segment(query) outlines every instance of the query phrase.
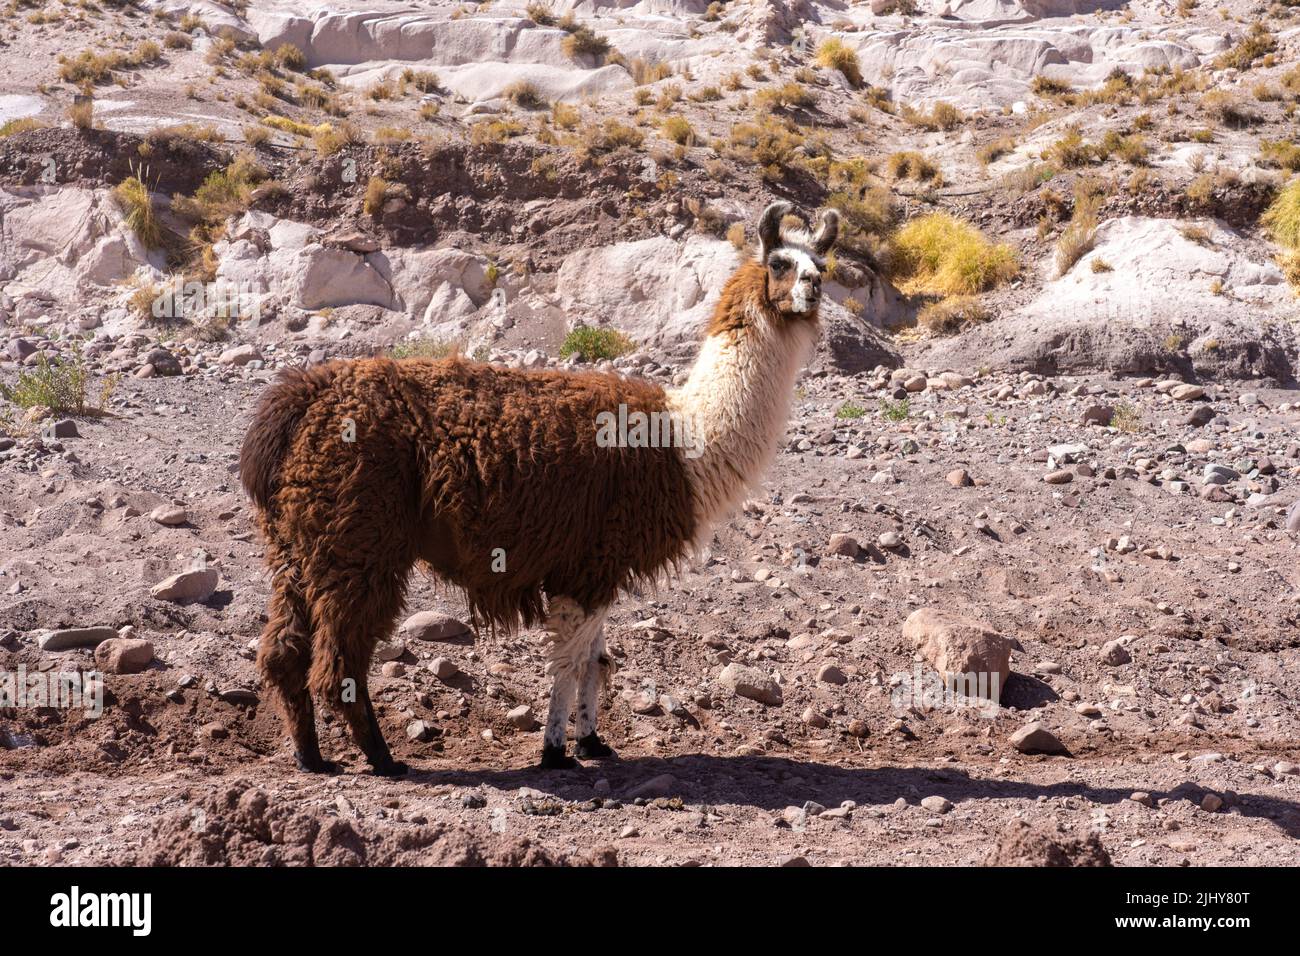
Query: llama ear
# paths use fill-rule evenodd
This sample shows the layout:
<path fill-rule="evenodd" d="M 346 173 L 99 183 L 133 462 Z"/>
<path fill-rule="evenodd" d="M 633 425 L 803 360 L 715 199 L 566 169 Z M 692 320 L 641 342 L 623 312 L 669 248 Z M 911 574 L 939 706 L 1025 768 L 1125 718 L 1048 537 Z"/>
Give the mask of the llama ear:
<path fill-rule="evenodd" d="M 826 209 L 821 215 L 819 228 L 812 238 L 813 249 L 819 255 L 825 255 L 837 241 L 840 221 L 840 214 L 835 209 Z"/>
<path fill-rule="evenodd" d="M 758 226 L 758 232 L 760 243 L 760 260 L 765 262 L 769 254 L 781 246 L 780 233 L 781 220 L 794 208 L 789 202 L 779 201 L 771 204 L 766 208 L 760 218 Z"/>

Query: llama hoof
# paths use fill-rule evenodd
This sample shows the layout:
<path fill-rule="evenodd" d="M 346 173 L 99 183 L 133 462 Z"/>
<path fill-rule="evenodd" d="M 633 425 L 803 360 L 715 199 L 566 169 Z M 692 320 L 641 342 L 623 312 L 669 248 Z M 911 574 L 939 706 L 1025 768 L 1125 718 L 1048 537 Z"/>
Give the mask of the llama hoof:
<path fill-rule="evenodd" d="M 306 760 L 300 755 L 295 752 L 294 757 L 299 770 L 310 773 L 337 774 L 340 768 L 336 762 L 330 761 L 317 757 L 311 760 Z"/>
<path fill-rule="evenodd" d="M 575 748 L 576 757 L 586 759 L 606 759 L 616 757 L 615 751 L 603 742 L 595 732 L 577 740 Z"/>
<path fill-rule="evenodd" d="M 544 746 L 540 765 L 540 769 L 574 769 L 579 767 L 577 760 L 565 754 L 563 747 Z"/>
<path fill-rule="evenodd" d="M 389 761 L 372 766 L 373 775 L 385 777 L 397 777 L 406 775 L 409 771 L 409 766 L 403 762 L 390 760 Z"/>

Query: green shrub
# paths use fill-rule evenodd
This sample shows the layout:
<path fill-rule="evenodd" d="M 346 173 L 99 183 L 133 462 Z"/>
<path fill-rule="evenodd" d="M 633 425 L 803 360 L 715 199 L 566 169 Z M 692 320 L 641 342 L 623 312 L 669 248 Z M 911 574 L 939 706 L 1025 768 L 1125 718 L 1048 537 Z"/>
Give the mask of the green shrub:
<path fill-rule="evenodd" d="M 84 414 L 91 409 L 87 401 L 86 392 L 90 376 L 78 343 L 74 347 L 71 359 L 51 360 L 42 352 L 35 367 L 21 369 L 13 386 L 0 383 L 0 397 L 13 406 L 24 411 L 37 407 L 45 407 L 57 414 Z M 10 415 L 0 417 L 11 424 L 15 417 Z M 107 382 L 101 406 L 111 385 Z"/>
<path fill-rule="evenodd" d="M 594 362 L 615 358 L 629 352 L 635 347 L 633 341 L 622 332 L 612 329 L 578 325 L 567 334 L 560 347 L 560 357 L 565 358 L 575 355 L 585 362 Z"/>

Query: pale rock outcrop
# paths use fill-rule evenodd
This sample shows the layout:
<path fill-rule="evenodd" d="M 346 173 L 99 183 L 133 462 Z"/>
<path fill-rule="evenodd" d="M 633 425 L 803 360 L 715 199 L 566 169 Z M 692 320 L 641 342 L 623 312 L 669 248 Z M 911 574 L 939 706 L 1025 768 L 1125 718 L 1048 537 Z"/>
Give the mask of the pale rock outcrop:
<path fill-rule="evenodd" d="M 695 235 L 682 242 L 660 237 L 574 251 L 564 259 L 557 277 L 558 304 L 578 323 L 613 326 L 643 344 L 667 344 L 698 339 L 723 285 L 742 260 L 731 244 Z"/>
<path fill-rule="evenodd" d="M 896 28 L 870 29 L 842 34 L 843 41 L 857 50 L 864 78 L 870 83 L 887 85 L 897 100 L 921 106 L 943 99 L 963 108 L 986 108 L 991 104 L 1010 105 L 1030 98 L 1030 85 L 1039 74 L 1080 87 L 1097 87 L 1117 68 L 1136 75 L 1150 68 L 1194 68 L 1207 56 L 1193 41 L 1193 31 L 1175 26 L 1163 31 L 1125 26 L 1101 26 L 1062 22 L 1004 25 L 1008 18 L 995 17 L 980 30 L 938 28 L 933 22 Z M 987 0 L 990 7 L 1001 5 L 995 0 Z"/>
<path fill-rule="evenodd" d="M 1061 276 L 1047 282 L 1034 300 L 1008 315 L 952 339 L 939 340 L 921 360 L 930 365 L 952 365 L 977 354 L 984 365 L 1051 371 L 1098 369 L 1134 374 L 1177 368 L 1183 354 L 1195 369 L 1244 377 L 1263 375 L 1288 380 L 1297 366 L 1298 335 L 1286 316 L 1294 295 L 1268 253 L 1216 220 L 1189 222 L 1141 217 L 1125 217 L 1105 221 L 1096 231 L 1094 247 Z M 1050 254 L 1039 267 L 1051 274 L 1054 270 Z M 1110 268 L 1093 271 L 1096 260 Z"/>
<path fill-rule="evenodd" d="M 5 263 L 7 276 L 6 291 L 16 300 L 31 292 L 53 301 L 70 301 L 95 290 L 117 285 L 143 269 L 150 276 L 159 275 L 165 259 L 160 251 L 148 251 L 123 223 L 123 217 L 108 191 L 71 186 L 35 185 L 0 188 L 0 263 Z"/>

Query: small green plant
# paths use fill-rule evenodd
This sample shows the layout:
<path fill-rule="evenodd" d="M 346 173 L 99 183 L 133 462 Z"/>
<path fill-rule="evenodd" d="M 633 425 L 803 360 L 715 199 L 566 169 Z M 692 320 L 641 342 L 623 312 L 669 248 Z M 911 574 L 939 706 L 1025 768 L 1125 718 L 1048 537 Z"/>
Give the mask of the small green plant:
<path fill-rule="evenodd" d="M 1260 59 L 1274 52 L 1277 46 L 1277 41 L 1262 21 L 1257 21 L 1240 41 L 1213 61 L 1213 67 L 1217 70 L 1232 68 L 1243 71 L 1248 70 Z"/>
<path fill-rule="evenodd" d="M 836 411 L 835 416 L 836 419 L 856 419 L 865 415 L 867 410 L 864 407 L 852 402 L 847 402 Z"/>
<path fill-rule="evenodd" d="M 934 163 L 918 152 L 912 151 L 902 151 L 891 154 L 886 161 L 886 169 L 889 176 L 894 179 L 910 179 L 920 182 L 940 179 L 940 170 Z"/>
<path fill-rule="evenodd" d="M 560 347 L 560 357 L 565 358 L 576 355 L 581 360 L 588 363 L 614 359 L 631 351 L 634 347 L 633 341 L 623 333 L 614 329 L 578 325 L 568 332 Z"/>
<path fill-rule="evenodd" d="M 1058 241 L 1056 251 L 1056 264 L 1058 276 L 1064 276 L 1081 257 L 1091 251 L 1095 244 L 1101 200 L 1100 195 L 1081 181 L 1076 186 L 1074 208 L 1070 221 Z"/>
<path fill-rule="evenodd" d="M 1122 432 L 1129 433 L 1136 433 L 1142 430 L 1142 417 L 1137 407 L 1129 402 L 1119 402 L 1113 408 L 1113 413 L 1111 421 L 1111 426 Z"/>
<path fill-rule="evenodd" d="M 1278 194 L 1261 218 L 1275 242 L 1293 251 L 1300 251 L 1300 178 L 1296 178 Z"/>
<path fill-rule="evenodd" d="M 551 6 L 534 0 L 526 6 L 526 16 L 534 23 L 540 26 L 551 26 L 557 21 Z"/>
<path fill-rule="evenodd" d="M 888 421 L 897 422 L 906 420 L 910 415 L 910 400 L 905 398 L 897 401 L 883 399 L 880 404 L 880 410 L 883 417 Z"/>
<path fill-rule="evenodd" d="M 661 126 L 664 136 L 673 142 L 685 146 L 690 146 L 694 144 L 695 138 L 695 132 L 688 120 L 683 116 L 674 115 L 664 119 Z"/>
<path fill-rule="evenodd" d="M 388 195 L 389 183 L 382 177 L 373 175 L 368 182 L 363 200 L 363 212 L 372 217 L 377 217 L 381 212 Z"/>
<path fill-rule="evenodd" d="M 102 410 L 117 381 L 115 377 L 105 378 L 98 404 L 91 405 L 86 397 L 90 375 L 78 340 L 73 340 L 71 358 L 51 360 L 42 352 L 35 367 L 21 369 L 13 385 L 0 384 L 0 398 L 24 412 L 34 408 L 47 408 L 51 413 L 81 415 L 98 413 Z M 18 431 L 20 427 L 15 416 L 9 413 L 0 413 L 0 420 L 10 431 Z"/>

